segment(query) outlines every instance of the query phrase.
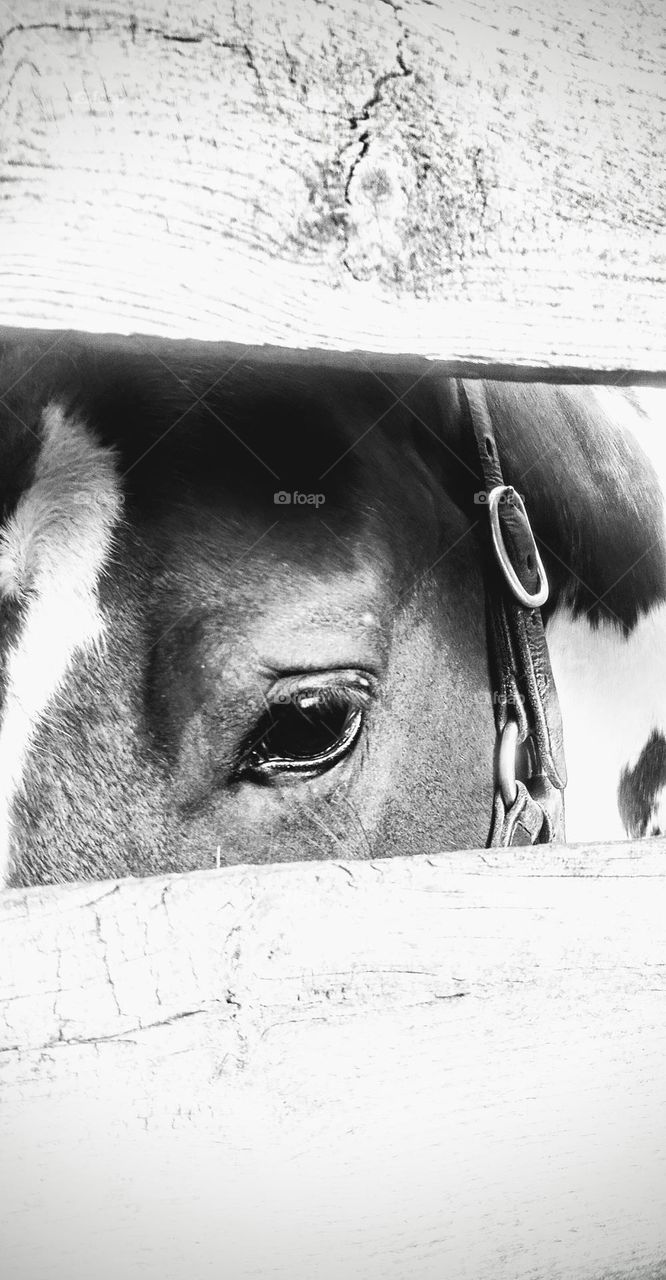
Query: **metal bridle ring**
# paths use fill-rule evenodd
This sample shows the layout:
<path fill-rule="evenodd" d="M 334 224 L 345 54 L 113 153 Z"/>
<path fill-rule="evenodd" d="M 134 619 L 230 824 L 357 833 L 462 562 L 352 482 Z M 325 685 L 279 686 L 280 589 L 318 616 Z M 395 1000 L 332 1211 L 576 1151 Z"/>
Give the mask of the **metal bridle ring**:
<path fill-rule="evenodd" d="M 517 795 L 516 768 L 516 757 L 519 733 L 519 727 L 517 721 L 513 719 L 508 719 L 501 734 L 498 757 L 498 780 L 505 808 L 509 809 L 513 804 Z"/>
<path fill-rule="evenodd" d="M 494 550 L 505 579 L 517 600 L 527 608 L 537 608 L 546 603 L 549 593 L 549 587 L 546 573 L 538 551 L 527 513 L 521 497 L 511 485 L 500 485 L 493 488 L 488 495 L 488 506 Z M 526 591 L 519 579 L 509 558 L 499 521 L 499 503 L 506 498 L 511 495 L 510 500 L 518 509 L 524 517 L 532 544 L 534 556 L 540 582 L 539 590 L 532 594 Z"/>

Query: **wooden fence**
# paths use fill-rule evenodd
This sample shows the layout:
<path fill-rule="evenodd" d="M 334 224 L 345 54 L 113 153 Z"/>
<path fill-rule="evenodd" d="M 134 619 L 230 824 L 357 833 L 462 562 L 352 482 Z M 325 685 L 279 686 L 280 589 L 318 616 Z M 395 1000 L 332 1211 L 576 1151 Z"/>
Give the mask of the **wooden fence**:
<path fill-rule="evenodd" d="M 5 0 L 0 9 L 0 242 L 3 246 L 0 324 L 386 352 L 540 365 L 664 370 L 664 211 L 666 197 L 663 9 L 659 0 L 539 0 L 529 5 L 497 0 L 205 0 L 193 6 L 150 0 Z"/>
<path fill-rule="evenodd" d="M 632 845 L 476 852 L 380 861 L 231 868 L 187 876 L 12 892 L 2 901 L 2 1234 L 3 1274 L 15 1280 L 200 1277 L 385 1280 L 512 1280 L 666 1276 L 666 991 L 665 940 L 666 840 Z"/>

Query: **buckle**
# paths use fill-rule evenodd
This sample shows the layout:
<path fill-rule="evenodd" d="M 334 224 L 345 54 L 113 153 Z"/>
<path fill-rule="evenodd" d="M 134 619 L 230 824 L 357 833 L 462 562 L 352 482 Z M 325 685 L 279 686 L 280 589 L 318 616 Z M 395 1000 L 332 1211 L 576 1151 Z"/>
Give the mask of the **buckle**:
<path fill-rule="evenodd" d="M 549 587 L 546 573 L 538 551 L 527 513 L 521 497 L 511 485 L 500 485 L 493 488 L 488 495 L 488 508 L 490 520 L 492 539 L 496 556 L 506 581 L 516 599 L 527 608 L 541 607 L 548 599 Z M 531 541 L 533 554 L 541 585 L 534 594 L 528 593 L 522 585 L 510 561 L 500 526 L 499 513 L 499 506 L 502 501 L 506 501 L 517 507 L 524 518 L 527 532 Z"/>

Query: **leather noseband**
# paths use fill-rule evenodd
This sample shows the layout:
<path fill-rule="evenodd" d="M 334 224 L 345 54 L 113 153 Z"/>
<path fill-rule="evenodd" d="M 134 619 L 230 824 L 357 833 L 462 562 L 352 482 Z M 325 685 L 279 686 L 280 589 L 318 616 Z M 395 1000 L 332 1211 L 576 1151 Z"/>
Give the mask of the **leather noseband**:
<path fill-rule="evenodd" d="M 482 381 L 460 380 L 463 396 L 469 411 L 485 485 L 486 526 L 486 605 L 495 720 L 498 738 L 497 775 L 489 846 L 527 845 L 565 840 L 563 793 L 566 781 L 561 715 L 540 610 L 548 597 L 548 583 L 522 497 L 504 481 L 496 441 Z M 525 781 L 516 777 L 517 752 L 523 744 Z"/>

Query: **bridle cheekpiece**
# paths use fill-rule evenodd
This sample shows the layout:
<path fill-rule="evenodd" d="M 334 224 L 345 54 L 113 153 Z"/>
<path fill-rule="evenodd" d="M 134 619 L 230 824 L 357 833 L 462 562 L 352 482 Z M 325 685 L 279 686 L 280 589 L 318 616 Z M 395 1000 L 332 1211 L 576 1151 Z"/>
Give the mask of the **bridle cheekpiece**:
<path fill-rule="evenodd" d="M 522 497 L 512 486 L 505 484 L 483 382 L 464 379 L 460 383 L 470 417 L 486 489 L 486 604 L 494 709 L 497 734 L 497 775 L 489 846 L 527 845 L 565 840 L 563 793 L 566 781 L 561 715 L 540 610 L 549 597 L 548 581 Z M 517 776 L 518 749 L 524 745 L 524 780 Z"/>

